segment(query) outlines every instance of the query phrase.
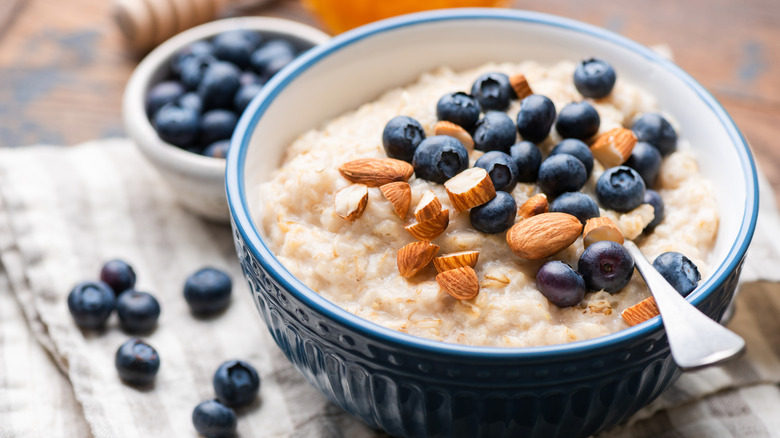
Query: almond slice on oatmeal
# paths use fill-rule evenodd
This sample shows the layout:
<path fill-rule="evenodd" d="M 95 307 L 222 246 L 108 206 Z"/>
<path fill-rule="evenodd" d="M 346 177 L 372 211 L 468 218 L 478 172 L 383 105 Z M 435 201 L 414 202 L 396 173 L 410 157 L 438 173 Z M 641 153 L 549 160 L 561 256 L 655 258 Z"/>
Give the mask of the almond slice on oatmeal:
<path fill-rule="evenodd" d="M 497 195 L 493 184 L 486 170 L 478 167 L 474 167 L 465 170 L 457 175 L 451 178 L 444 183 L 445 188 L 452 203 L 456 210 L 460 211 L 464 211 L 483 204 L 491 200 Z"/>
<path fill-rule="evenodd" d="M 442 210 L 442 205 L 435 193 L 431 190 L 427 190 L 421 197 L 413 213 L 418 222 L 421 222 L 432 219 L 439 215 Z"/>
<path fill-rule="evenodd" d="M 385 184 L 380 186 L 380 190 L 384 196 L 392 205 L 396 213 L 401 219 L 405 219 L 411 204 L 411 187 L 407 182 L 401 181 Z"/>
<path fill-rule="evenodd" d="M 624 163 L 631 155 L 633 149 L 637 142 L 637 138 L 632 130 L 620 127 L 610 130 L 599 136 L 590 148 L 593 155 L 605 168 L 615 167 Z"/>
<path fill-rule="evenodd" d="M 385 184 L 398 181 L 407 181 L 412 175 L 414 171 L 412 165 L 404 161 L 390 158 L 363 158 L 344 163 L 339 169 L 340 173 L 348 180 L 354 183 L 364 184 L 369 187 L 380 187 Z"/>
<path fill-rule="evenodd" d="M 439 249 L 439 246 L 427 241 L 418 241 L 406 245 L 397 251 L 397 267 L 402 277 L 409 278 L 414 276 L 431 263 Z"/>
<path fill-rule="evenodd" d="M 522 219 L 526 219 L 536 215 L 548 212 L 549 208 L 547 196 L 541 193 L 531 197 L 518 208 L 518 217 Z"/>
<path fill-rule="evenodd" d="M 621 316 L 628 325 L 633 326 L 659 315 L 660 315 L 657 305 L 653 297 L 648 297 L 642 301 L 624 310 L 621 314 Z"/>
<path fill-rule="evenodd" d="M 519 100 L 521 100 L 530 95 L 534 93 L 533 92 L 526 78 L 523 73 L 519 73 L 509 77 L 509 81 L 512 88 L 517 96 Z"/>
<path fill-rule="evenodd" d="M 449 223 L 449 209 L 445 209 L 440 211 L 438 215 L 431 219 L 423 221 L 418 221 L 414 220 L 405 226 L 405 229 L 414 237 L 419 240 L 426 241 L 432 240 L 445 231 Z"/>
<path fill-rule="evenodd" d="M 434 258 L 433 263 L 439 273 L 449 270 L 467 266 L 474 268 L 478 260 L 479 251 L 473 250 L 463 251 L 445 254 L 441 256 Z"/>
<path fill-rule="evenodd" d="M 334 210 L 338 216 L 349 221 L 353 221 L 359 218 L 363 213 L 366 207 L 368 198 L 368 186 L 361 184 L 352 184 L 337 191 L 334 196 Z"/>
<path fill-rule="evenodd" d="M 443 120 L 436 123 L 434 127 L 434 135 L 447 135 L 455 138 L 460 141 L 469 152 L 473 150 L 474 146 L 474 141 L 471 135 L 461 126 L 449 121 Z"/>
<path fill-rule="evenodd" d="M 607 240 L 613 241 L 623 245 L 624 241 L 624 238 L 618 226 L 608 217 L 603 216 L 601 217 L 595 217 L 587 220 L 583 231 L 583 243 L 585 248 L 598 241 Z"/>
<path fill-rule="evenodd" d="M 479 281 L 475 270 L 469 266 L 465 266 L 459 268 L 448 270 L 438 274 L 436 277 L 437 282 L 442 289 L 453 297 L 459 300 L 466 300 L 471 299 L 477 296 L 479 292 Z"/>

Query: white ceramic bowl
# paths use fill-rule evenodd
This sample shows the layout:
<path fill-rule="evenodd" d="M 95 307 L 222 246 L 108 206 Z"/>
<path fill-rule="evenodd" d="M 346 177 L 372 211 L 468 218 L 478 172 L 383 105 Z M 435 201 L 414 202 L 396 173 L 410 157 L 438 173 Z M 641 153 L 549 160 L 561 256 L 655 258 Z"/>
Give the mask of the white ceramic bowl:
<path fill-rule="evenodd" d="M 702 173 L 713 182 L 721 221 L 711 262 L 713 271 L 687 299 L 715 320 L 721 317 L 731 299 L 756 222 L 758 194 L 755 167 L 748 147 L 735 125 L 717 101 L 700 85 L 678 67 L 648 49 L 619 35 L 582 23 L 543 14 L 493 9 L 438 10 L 387 20 L 342 34 L 299 58 L 284 73 L 276 76 L 250 105 L 239 122 L 227 161 L 226 183 L 237 253 L 257 306 L 277 344 L 307 379 L 337 404 L 372 426 L 398 436 L 578 437 L 591 435 L 622 421 L 655 398 L 681 374 L 671 357 L 663 326 L 658 317 L 610 335 L 567 344 L 527 348 L 477 347 L 442 343 L 412 336 L 367 322 L 329 302 L 294 277 L 272 253 L 254 219 L 261 216 L 257 187 L 279 164 L 288 145 L 301 134 L 342 113 L 377 98 L 383 91 L 415 81 L 420 74 L 442 64 L 461 71 L 488 62 L 535 60 L 547 63 L 593 56 L 608 59 L 621 77 L 655 94 L 660 108 L 679 122 L 681 137 L 689 140 L 697 155 Z"/>
<path fill-rule="evenodd" d="M 123 114 L 125 129 L 144 154 L 174 190 L 180 203 L 189 210 L 207 219 L 222 222 L 228 222 L 228 213 L 224 187 L 225 160 L 191 153 L 161 140 L 154 130 L 145 110 L 145 97 L 150 87 L 170 76 L 170 58 L 182 48 L 195 41 L 207 39 L 226 31 L 238 29 L 248 29 L 258 31 L 265 37 L 282 37 L 292 41 L 301 48 L 311 47 L 327 41 L 330 37 L 326 34 L 307 25 L 283 19 L 263 17 L 243 17 L 214 21 L 188 30 L 166 41 L 146 56 L 133 73 L 126 87 L 123 99 Z"/>

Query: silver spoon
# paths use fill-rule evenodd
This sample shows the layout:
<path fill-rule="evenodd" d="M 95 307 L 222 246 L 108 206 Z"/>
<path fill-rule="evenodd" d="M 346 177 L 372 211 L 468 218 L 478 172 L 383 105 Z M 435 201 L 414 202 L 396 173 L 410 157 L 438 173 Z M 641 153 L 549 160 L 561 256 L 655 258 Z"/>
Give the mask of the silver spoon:
<path fill-rule="evenodd" d="M 691 370 L 709 366 L 728 360 L 743 351 L 746 343 L 741 337 L 708 317 L 687 301 L 674 289 L 652 265 L 633 242 L 627 240 L 624 245 L 635 260 L 636 266 L 654 297 L 662 319 L 670 346 L 672 356 L 679 367 L 684 370 Z"/>

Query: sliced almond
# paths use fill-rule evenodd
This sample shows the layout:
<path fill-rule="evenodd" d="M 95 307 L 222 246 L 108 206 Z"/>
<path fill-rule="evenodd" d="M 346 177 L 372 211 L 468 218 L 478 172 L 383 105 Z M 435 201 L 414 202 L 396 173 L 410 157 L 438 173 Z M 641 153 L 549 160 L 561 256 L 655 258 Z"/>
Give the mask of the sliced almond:
<path fill-rule="evenodd" d="M 587 247 L 591 244 L 598 241 L 607 240 L 616 242 L 622 245 L 624 242 L 624 238 L 621 232 L 615 223 L 608 217 L 595 217 L 587 220 L 583 231 L 584 240 L 583 238 L 584 247 Z"/>
<path fill-rule="evenodd" d="M 634 147 L 637 142 L 637 138 L 632 130 L 624 128 L 615 128 L 599 136 L 590 148 L 593 155 L 605 168 L 609 168 L 623 164 L 630 156 Z"/>
<path fill-rule="evenodd" d="M 483 204 L 493 199 L 496 195 L 495 189 L 491 180 L 486 170 L 479 167 L 474 167 L 465 170 L 444 183 L 445 188 L 454 207 L 459 211 L 464 211 Z"/>
<path fill-rule="evenodd" d="M 414 171 L 412 165 L 404 161 L 390 158 L 366 158 L 351 161 L 344 164 L 339 168 L 340 173 L 351 182 L 356 183 L 364 184 L 370 187 L 379 187 L 385 184 L 397 181 L 406 181 L 410 178 Z"/>
<path fill-rule="evenodd" d="M 423 221 L 413 221 L 404 227 L 405 229 L 418 240 L 429 241 L 437 237 L 446 230 L 449 222 L 449 210 L 444 208 L 438 215 L 431 219 Z"/>
<path fill-rule="evenodd" d="M 440 273 L 436 276 L 436 280 L 441 288 L 453 297 L 459 300 L 465 300 L 475 298 L 479 291 L 479 283 L 477 275 L 474 269 L 468 266 L 458 268 L 445 271 Z"/>
<path fill-rule="evenodd" d="M 474 141 L 471 135 L 462 127 L 452 122 L 443 120 L 436 123 L 434 127 L 434 135 L 447 135 L 455 138 L 460 141 L 463 145 L 469 151 L 473 150 L 474 146 Z"/>
<path fill-rule="evenodd" d="M 534 93 L 533 92 L 524 75 L 520 73 L 514 75 L 509 78 L 510 84 L 519 99 L 521 100 L 530 95 Z"/>
<path fill-rule="evenodd" d="M 414 215 L 418 222 L 421 222 L 432 219 L 439 215 L 442 209 L 442 205 L 435 194 L 432 190 L 428 190 L 423 194 L 414 211 Z"/>
<path fill-rule="evenodd" d="M 469 251 L 464 251 L 446 254 L 435 258 L 433 261 L 436 268 L 439 273 L 449 270 L 467 266 L 474 268 L 478 260 L 479 252 L 475 250 L 471 250 Z"/>
<path fill-rule="evenodd" d="M 518 208 L 518 218 L 527 219 L 538 214 L 547 213 L 549 208 L 546 194 L 541 193 L 531 197 Z"/>
<path fill-rule="evenodd" d="M 628 325 L 633 326 L 659 315 L 660 315 L 657 305 L 653 297 L 650 297 L 624 310 L 621 314 L 621 316 Z"/>
<path fill-rule="evenodd" d="M 564 213 L 553 212 L 540 214 L 518 222 L 509 229 L 506 236 L 507 243 L 512 251 L 520 257 L 533 260 L 545 258 L 555 254 L 566 248 L 574 242 L 582 231 L 582 224 L 575 216 Z"/>
<path fill-rule="evenodd" d="M 409 244 L 401 248 L 397 253 L 397 265 L 401 276 L 408 278 L 412 277 L 426 267 L 434 258 L 439 249 L 439 246 L 427 241 L 417 241 Z"/>
<path fill-rule="evenodd" d="M 358 219 L 362 214 L 367 204 L 368 196 L 368 189 L 366 185 L 360 184 L 353 184 L 339 190 L 334 196 L 334 209 L 337 215 L 342 218 L 351 221 Z"/>
<path fill-rule="evenodd" d="M 405 219 L 411 204 L 411 189 L 409 183 L 402 181 L 385 184 L 380 187 L 380 190 L 385 197 L 393 206 L 396 213 L 401 219 Z"/>

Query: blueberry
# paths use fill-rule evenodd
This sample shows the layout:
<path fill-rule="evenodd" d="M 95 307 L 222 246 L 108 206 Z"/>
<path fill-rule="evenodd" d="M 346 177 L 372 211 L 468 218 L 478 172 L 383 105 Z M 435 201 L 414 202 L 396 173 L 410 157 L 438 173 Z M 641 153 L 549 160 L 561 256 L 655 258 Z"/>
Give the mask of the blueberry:
<path fill-rule="evenodd" d="M 571 138 L 569 139 L 564 139 L 555 146 L 550 153 L 550 155 L 567 154 L 574 156 L 582 162 L 586 170 L 586 175 L 589 179 L 594 163 L 594 159 L 590 148 L 583 142 L 580 140 Z"/>
<path fill-rule="evenodd" d="M 654 217 L 652 221 L 646 226 L 643 232 L 650 232 L 663 220 L 664 216 L 664 203 L 659 193 L 653 190 L 646 190 L 643 200 L 643 203 L 649 204 L 653 207 L 654 211 Z"/>
<path fill-rule="evenodd" d="M 414 157 L 415 151 L 418 146 L 425 138 L 425 134 L 422 127 L 418 121 L 411 117 L 405 116 L 396 116 L 389 121 L 385 126 L 382 135 L 382 142 L 386 153 L 388 157 L 405 161 L 411 163 Z"/>
<path fill-rule="evenodd" d="M 262 85 L 258 83 L 249 83 L 240 86 L 234 97 L 233 107 L 239 115 L 242 113 L 254 97 L 259 94 L 262 89 Z"/>
<path fill-rule="evenodd" d="M 231 407 L 238 407 L 247 405 L 254 401 L 257 396 L 260 385 L 260 378 L 256 370 L 249 364 L 240 360 L 229 360 L 220 365 L 213 377 L 213 386 L 218 399 L 224 404 Z"/>
<path fill-rule="evenodd" d="M 520 103 L 520 109 L 518 113 L 516 122 L 518 132 L 523 139 L 535 143 L 540 143 L 546 139 L 555 120 L 556 112 L 555 106 L 551 100 L 545 96 L 533 94 L 523 99 Z"/>
<path fill-rule="evenodd" d="M 200 128 L 200 140 L 202 144 L 210 144 L 216 141 L 221 140 L 229 139 L 233 132 L 237 123 L 237 117 L 235 113 L 231 111 L 222 109 L 214 109 L 204 113 L 201 119 Z"/>
<path fill-rule="evenodd" d="M 548 261 L 537 271 L 536 278 L 537 288 L 550 302 L 559 307 L 570 307 L 579 304 L 584 297 L 586 290 L 585 282 L 582 276 L 568 265 L 560 261 Z"/>
<path fill-rule="evenodd" d="M 201 99 L 196 92 L 187 92 L 178 99 L 178 105 L 182 107 L 187 108 L 194 110 L 197 114 L 201 113 L 203 108 L 203 104 Z"/>
<path fill-rule="evenodd" d="M 236 66 L 228 62 L 222 61 L 217 61 L 210 64 L 206 69 L 197 90 L 199 95 L 203 101 L 204 108 L 208 109 L 215 108 L 228 108 L 232 106 L 234 97 L 236 92 L 240 86 L 239 78 L 240 72 Z"/>
<path fill-rule="evenodd" d="M 131 333 L 143 333 L 151 331 L 157 323 L 160 313 L 160 306 L 157 300 L 149 293 L 132 290 L 127 290 L 118 297 L 116 304 L 116 308 L 122 329 Z"/>
<path fill-rule="evenodd" d="M 645 194 L 646 187 L 642 178 L 635 170 L 625 166 L 617 166 L 606 170 L 597 181 L 595 191 L 598 202 L 602 207 L 620 212 L 627 212 L 632 210 L 642 204 Z"/>
<path fill-rule="evenodd" d="M 115 366 L 121 379 L 128 384 L 135 386 L 145 386 L 152 383 L 160 367 L 160 359 L 156 350 L 151 346 L 139 338 L 132 338 L 120 346 L 115 355 Z"/>
<path fill-rule="evenodd" d="M 262 78 L 267 80 L 292 61 L 296 55 L 296 48 L 288 41 L 280 39 L 276 39 L 268 42 L 256 50 L 252 55 L 250 59 L 250 63 L 253 70 Z"/>
<path fill-rule="evenodd" d="M 153 86 L 149 91 L 146 96 L 145 108 L 148 116 L 151 117 L 163 106 L 168 103 L 173 102 L 180 98 L 185 92 L 184 86 L 179 81 L 163 81 Z"/>
<path fill-rule="evenodd" d="M 491 234 L 504 232 L 514 224 L 517 212 L 517 206 L 513 197 L 507 193 L 502 191 L 497 191 L 495 197 L 486 203 L 471 209 L 469 214 L 472 226 L 479 231 Z"/>
<path fill-rule="evenodd" d="M 249 65 L 250 57 L 254 51 L 259 41 L 259 34 L 250 31 L 240 30 L 235 30 L 221 33 L 215 36 L 212 42 L 214 55 L 219 59 L 230 62 L 240 67 L 245 68 Z"/>
<path fill-rule="evenodd" d="M 462 127 L 468 131 L 472 131 L 478 120 L 481 112 L 479 105 L 473 97 L 463 92 L 446 93 L 437 103 L 436 111 L 438 119 L 452 122 Z"/>
<path fill-rule="evenodd" d="M 453 137 L 442 135 L 427 138 L 421 142 L 415 151 L 412 164 L 417 178 L 424 179 L 433 182 L 442 184 L 446 181 L 464 170 L 468 167 L 468 153 L 464 146 L 458 140 Z"/>
<path fill-rule="evenodd" d="M 219 140 L 207 146 L 201 153 L 202 155 L 207 156 L 214 158 L 226 158 L 230 145 L 230 140 Z"/>
<path fill-rule="evenodd" d="M 198 55 L 182 60 L 180 76 L 181 83 L 189 90 L 196 90 L 201 82 L 206 72 L 211 65 L 217 61 L 217 59 L 211 55 Z"/>
<path fill-rule="evenodd" d="M 153 119 L 153 125 L 159 137 L 164 141 L 180 147 L 186 147 L 193 143 L 197 137 L 199 126 L 199 116 L 197 112 L 191 108 L 182 106 L 175 102 L 164 105 L 155 115 Z"/>
<path fill-rule="evenodd" d="M 202 402 L 195 407 L 192 414 L 192 422 L 197 432 L 201 435 L 207 438 L 226 438 L 235 436 L 237 425 L 236 415 L 234 410 L 224 405 L 215 399 Z"/>
<path fill-rule="evenodd" d="M 535 182 L 538 177 L 539 168 L 542 161 L 542 157 L 540 149 L 533 143 L 529 141 L 522 141 L 510 147 L 510 154 L 516 165 L 518 171 L 517 176 L 518 182 L 529 183 Z"/>
<path fill-rule="evenodd" d="M 646 113 L 634 122 L 632 129 L 640 142 L 646 142 L 651 144 L 656 147 L 663 156 L 668 155 L 676 150 L 677 142 L 677 134 L 671 124 L 663 117 L 659 114 L 655 113 Z"/>
<path fill-rule="evenodd" d="M 489 110 L 505 111 L 509 106 L 510 100 L 516 96 L 514 91 L 510 84 L 508 76 L 502 73 L 493 72 L 484 74 L 477 79 L 474 83 L 471 90 L 471 95 L 478 101 L 482 111 L 486 112 Z"/>
<path fill-rule="evenodd" d="M 136 275 L 132 267 L 125 261 L 118 259 L 114 259 L 105 263 L 102 267 L 100 273 L 100 280 L 109 285 L 116 295 L 118 295 L 126 290 L 131 288 L 135 285 L 136 279 Z"/>
<path fill-rule="evenodd" d="M 655 269 L 684 297 L 690 294 L 696 287 L 701 278 L 701 276 L 696 266 L 692 261 L 682 254 L 677 252 L 665 252 L 657 257 L 653 262 Z"/>
<path fill-rule="evenodd" d="M 583 225 L 588 219 L 600 216 L 599 208 L 595 201 L 589 196 L 581 192 L 568 192 L 560 195 L 550 204 L 550 212 L 560 212 L 570 214 L 578 218 Z"/>
<path fill-rule="evenodd" d="M 184 296 L 193 313 L 200 315 L 205 315 L 214 314 L 221 311 L 227 307 L 230 301 L 232 282 L 229 276 L 223 271 L 211 267 L 207 267 L 199 270 L 187 278 L 183 290 Z"/>
<path fill-rule="evenodd" d="M 496 191 L 503 191 L 509 193 L 515 188 L 517 181 L 517 177 L 518 171 L 515 162 L 510 155 L 499 151 L 490 151 L 478 158 L 473 167 L 480 167 L 486 170 L 490 177 Z"/>
<path fill-rule="evenodd" d="M 256 84 L 263 85 L 264 82 L 258 75 L 251 71 L 243 71 L 240 76 L 239 79 L 240 84 L 243 86 L 250 84 Z"/>
<path fill-rule="evenodd" d="M 615 84 L 616 78 L 615 72 L 611 65 L 601 59 L 591 58 L 581 61 L 576 67 L 573 78 L 574 84 L 578 91 L 584 96 L 590 98 L 600 98 L 608 96 L 611 92 Z"/>
<path fill-rule="evenodd" d="M 582 140 L 587 140 L 597 133 L 600 125 L 600 116 L 594 107 L 586 101 L 574 102 L 567 105 L 560 111 L 556 124 L 556 131 L 564 138 L 574 138 Z"/>
<path fill-rule="evenodd" d="M 621 290 L 630 281 L 634 268 L 634 261 L 628 251 L 619 243 L 604 240 L 593 243 L 586 248 L 581 255 L 578 262 L 578 272 L 583 276 L 587 288 L 594 291 L 603 290 L 613 294 Z"/>
<path fill-rule="evenodd" d="M 508 153 L 511 146 L 515 143 L 516 135 L 516 126 L 509 116 L 502 112 L 498 111 L 488 111 L 483 118 L 479 120 L 475 126 L 472 137 L 475 143 L 474 148 L 485 151 L 493 151 L 495 150 Z"/>
<path fill-rule="evenodd" d="M 196 41 L 183 48 L 172 57 L 171 62 L 171 69 L 175 75 L 181 75 L 184 63 L 193 58 L 202 57 L 212 57 L 214 53 L 214 49 L 211 43 L 204 41 Z"/>
<path fill-rule="evenodd" d="M 537 183 L 542 191 L 549 197 L 554 197 L 566 192 L 575 192 L 581 189 L 587 180 L 587 175 L 585 167 L 580 160 L 573 156 L 568 154 L 551 155 L 541 163 L 539 170 Z"/>
<path fill-rule="evenodd" d="M 657 148 L 646 142 L 637 142 L 632 152 L 625 165 L 632 168 L 637 171 L 645 182 L 646 187 L 653 187 L 660 171 L 662 161 L 662 157 Z"/>
<path fill-rule="evenodd" d="M 102 282 L 87 281 L 78 284 L 70 291 L 67 301 L 69 310 L 74 320 L 78 326 L 84 329 L 98 329 L 103 326 L 114 308 L 115 304 L 115 300 L 114 293 L 108 285 Z"/>

